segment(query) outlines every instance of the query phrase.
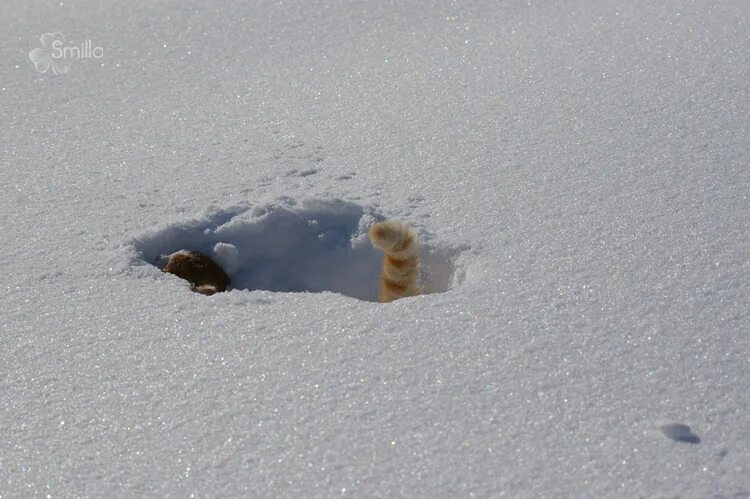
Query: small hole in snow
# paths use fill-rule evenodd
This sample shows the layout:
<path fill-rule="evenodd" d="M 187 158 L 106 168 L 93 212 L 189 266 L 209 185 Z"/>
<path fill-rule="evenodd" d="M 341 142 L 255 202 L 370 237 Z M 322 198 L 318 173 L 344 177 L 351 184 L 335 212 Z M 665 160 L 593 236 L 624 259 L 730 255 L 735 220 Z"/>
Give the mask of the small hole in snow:
<path fill-rule="evenodd" d="M 379 278 L 383 254 L 372 246 L 367 235 L 368 228 L 382 218 L 369 209 L 341 200 L 309 200 L 299 203 L 289 198 L 260 207 L 244 206 L 209 212 L 205 218 L 171 225 L 157 232 L 134 239 L 133 245 L 142 261 L 163 268 L 166 256 L 181 250 L 197 251 L 209 256 L 219 264 L 232 279 L 229 289 L 266 290 L 280 292 L 333 292 L 368 301 L 377 301 Z M 455 260 L 462 250 L 453 246 L 426 244 L 421 244 L 420 283 L 425 293 L 444 292 L 456 284 Z"/>
<path fill-rule="evenodd" d="M 679 423 L 673 423 L 662 426 L 661 429 L 665 436 L 671 439 L 679 442 L 697 444 L 701 441 L 700 437 L 692 432 L 689 426 Z"/>

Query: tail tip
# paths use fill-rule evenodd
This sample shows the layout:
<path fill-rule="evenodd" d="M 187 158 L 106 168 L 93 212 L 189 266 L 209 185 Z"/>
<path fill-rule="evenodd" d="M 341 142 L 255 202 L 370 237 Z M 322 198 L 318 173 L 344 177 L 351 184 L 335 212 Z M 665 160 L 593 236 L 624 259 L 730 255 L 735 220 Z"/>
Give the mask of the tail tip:
<path fill-rule="evenodd" d="M 369 236 L 374 246 L 386 252 L 391 252 L 398 249 L 399 245 L 407 241 L 411 235 L 412 242 L 415 241 L 411 228 L 407 224 L 397 221 L 387 220 L 374 224 L 369 231 Z"/>

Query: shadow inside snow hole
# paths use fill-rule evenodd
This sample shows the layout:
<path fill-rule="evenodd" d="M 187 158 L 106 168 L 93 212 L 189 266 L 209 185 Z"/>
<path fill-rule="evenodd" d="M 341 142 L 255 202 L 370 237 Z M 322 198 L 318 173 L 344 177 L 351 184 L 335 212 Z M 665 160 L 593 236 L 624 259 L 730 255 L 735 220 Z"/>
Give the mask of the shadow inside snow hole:
<path fill-rule="evenodd" d="M 358 205 L 340 200 L 308 200 L 299 204 L 292 200 L 285 199 L 265 206 L 247 206 L 211 211 L 205 218 L 172 225 L 161 230 L 135 239 L 133 245 L 144 262 L 163 268 L 166 256 L 180 250 L 195 250 L 210 256 L 224 269 L 231 279 L 230 289 L 261 290 L 280 292 L 334 292 L 362 300 L 377 301 L 378 287 L 383 254 L 371 245 L 367 232 L 370 226 L 383 218 Z M 443 292 L 460 283 L 460 276 L 455 270 L 455 261 L 462 249 L 451 246 L 436 246 L 421 243 L 420 283 L 426 293 Z"/>

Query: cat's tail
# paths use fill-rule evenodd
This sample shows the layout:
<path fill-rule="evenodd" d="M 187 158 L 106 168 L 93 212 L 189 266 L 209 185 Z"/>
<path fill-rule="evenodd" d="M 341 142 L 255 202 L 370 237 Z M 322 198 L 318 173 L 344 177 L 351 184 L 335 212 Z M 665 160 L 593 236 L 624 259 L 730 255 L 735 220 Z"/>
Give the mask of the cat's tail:
<path fill-rule="evenodd" d="M 381 272 L 380 281 L 379 301 L 383 304 L 403 297 L 418 295 L 421 291 L 417 284 L 419 262 L 418 258 L 419 248 L 415 232 L 406 224 L 396 221 L 385 221 L 374 224 L 368 232 L 373 245 L 385 253 Z"/>

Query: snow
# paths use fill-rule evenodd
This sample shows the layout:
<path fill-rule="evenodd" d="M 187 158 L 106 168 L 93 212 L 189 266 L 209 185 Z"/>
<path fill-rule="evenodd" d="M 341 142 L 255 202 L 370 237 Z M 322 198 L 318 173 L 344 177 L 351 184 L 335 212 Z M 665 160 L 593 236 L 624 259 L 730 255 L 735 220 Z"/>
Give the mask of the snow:
<path fill-rule="evenodd" d="M 238 260 L 239 252 L 233 244 L 229 243 L 219 242 L 214 245 L 213 250 L 213 259 L 229 274 L 234 276 L 236 275 L 240 265 Z"/>
<path fill-rule="evenodd" d="M 4 271 L 0 317 L 0 496 L 299 496 L 720 497 L 750 495 L 750 226 L 750 99 L 750 4 L 745 0 L 594 1 L 418 2 L 315 0 L 304 2 L 12 2 L 0 10 L 0 116 L 0 262 Z M 364 237 L 368 224 L 386 217 L 406 221 L 419 233 L 428 294 L 383 305 L 373 302 L 379 256 Z M 181 249 L 203 250 L 229 267 L 235 289 L 208 297 L 191 292 L 187 283 L 157 270 L 159 257 Z M 101 46 L 104 57 L 65 61 L 59 74 L 38 72 L 29 57 L 45 32 L 74 46 Z M 43 51 L 35 51 L 36 62 L 50 63 Z"/>

